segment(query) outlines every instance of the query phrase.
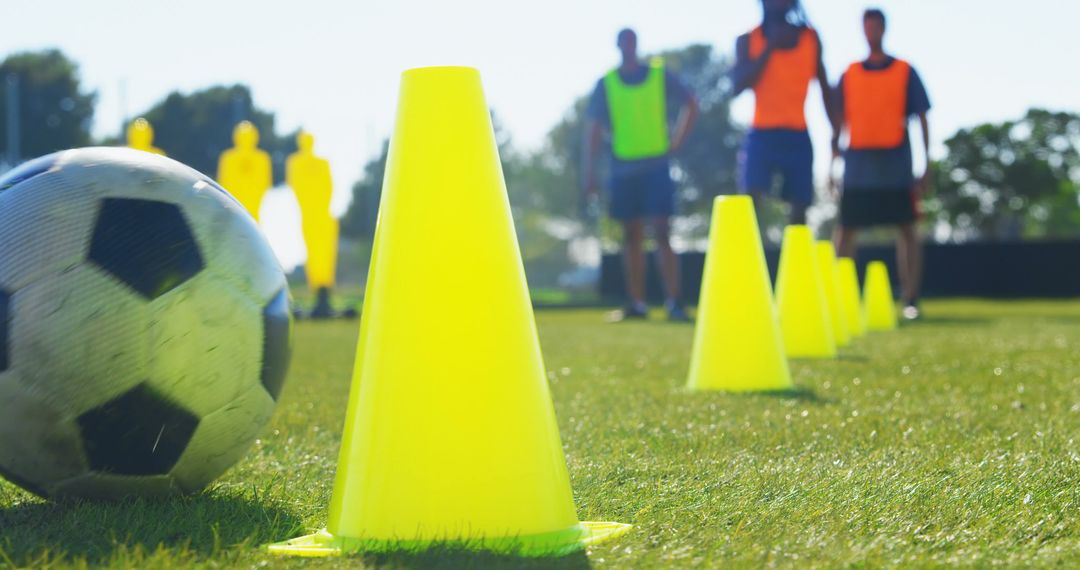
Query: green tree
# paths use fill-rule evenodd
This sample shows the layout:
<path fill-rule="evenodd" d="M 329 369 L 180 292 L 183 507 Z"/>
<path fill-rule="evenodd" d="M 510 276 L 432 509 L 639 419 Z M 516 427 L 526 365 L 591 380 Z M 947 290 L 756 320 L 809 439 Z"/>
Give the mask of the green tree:
<path fill-rule="evenodd" d="M 16 82 L 18 95 L 19 153 L 22 160 L 64 149 L 90 145 L 90 129 L 96 101 L 96 93 L 82 89 L 77 65 L 60 51 L 54 49 L 42 51 L 11 54 L 0 63 L 0 126 L 0 153 L 6 155 L 10 152 L 6 136 L 7 128 L 8 92 L 7 82 Z"/>
<path fill-rule="evenodd" d="M 216 176 L 218 158 L 223 151 L 232 145 L 232 133 L 235 126 L 241 119 L 250 121 L 258 128 L 260 135 L 259 147 L 270 153 L 272 159 L 275 185 L 283 182 L 285 161 L 288 155 L 296 150 L 295 132 L 280 136 L 275 130 L 275 118 L 273 113 L 256 107 L 249 88 L 243 85 L 215 86 L 187 94 L 173 92 L 142 114 L 153 126 L 155 131 L 155 144 L 173 158 L 211 176 Z"/>
<path fill-rule="evenodd" d="M 736 175 L 736 158 L 745 131 L 733 122 L 730 113 L 732 98 L 730 75 L 732 63 L 728 57 L 716 54 L 710 45 L 695 44 L 681 49 L 662 53 L 668 67 L 678 74 L 698 99 L 701 109 L 697 124 L 674 161 L 680 183 L 680 197 L 684 213 L 708 215 L 711 210 L 712 200 L 716 195 L 733 193 L 737 190 Z"/>
<path fill-rule="evenodd" d="M 940 236 L 953 242 L 976 239 L 1001 240 L 1074 237 L 1080 235 L 1080 114 L 1032 109 L 1021 119 L 997 124 L 985 124 L 959 131 L 945 142 L 947 156 L 935 165 L 936 194 L 927 201 L 927 209 Z"/>
<path fill-rule="evenodd" d="M 389 141 L 384 141 L 381 152 L 378 157 L 371 159 L 364 167 L 363 176 L 352 186 L 350 203 L 340 222 L 340 233 L 345 237 L 369 241 L 373 239 L 380 200 L 389 147 Z"/>

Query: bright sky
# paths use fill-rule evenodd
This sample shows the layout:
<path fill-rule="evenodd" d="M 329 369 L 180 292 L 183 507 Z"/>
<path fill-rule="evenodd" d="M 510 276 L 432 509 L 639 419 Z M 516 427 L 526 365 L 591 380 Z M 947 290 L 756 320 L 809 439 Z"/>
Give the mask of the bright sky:
<path fill-rule="evenodd" d="M 588 92 L 598 77 L 618 61 L 613 36 L 627 24 L 638 30 L 643 53 L 704 42 L 730 53 L 736 37 L 760 21 L 759 0 L 549 0 L 539 3 L 486 0 L 305 1 L 195 0 L 168 2 L 153 0 L 4 0 L 4 33 L 0 35 L 0 53 L 57 46 L 80 63 L 84 82 L 100 95 L 94 130 L 98 135 L 116 132 L 124 116 L 142 111 L 174 89 L 188 91 L 219 83 L 246 83 L 252 87 L 257 105 L 276 112 L 281 132 L 301 125 L 317 136 L 317 151 L 331 159 L 336 183 L 335 208 L 342 211 L 348 200 L 348 189 L 392 126 L 400 71 L 411 67 L 441 64 L 471 65 L 481 69 L 489 102 L 520 147 L 535 147 L 576 97 Z M 1073 0 L 878 0 L 890 19 L 886 48 L 913 63 L 923 76 L 935 108 L 930 119 L 936 145 L 960 126 L 1015 117 L 1031 106 L 1076 110 L 1080 105 L 1080 76 L 1075 71 L 1075 25 L 1080 19 L 1080 3 Z M 829 73 L 834 82 L 847 63 L 866 55 L 860 20 L 866 0 L 804 0 L 812 21 L 822 34 Z M 826 155 L 828 134 L 816 89 L 809 100 L 811 128 L 820 160 Z M 753 102 L 748 94 L 736 105 L 737 117 L 747 121 Z"/>

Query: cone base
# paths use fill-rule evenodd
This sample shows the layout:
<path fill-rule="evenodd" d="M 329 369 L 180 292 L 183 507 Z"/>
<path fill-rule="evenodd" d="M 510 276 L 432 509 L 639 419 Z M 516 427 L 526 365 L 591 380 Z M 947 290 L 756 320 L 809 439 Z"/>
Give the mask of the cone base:
<path fill-rule="evenodd" d="M 766 380 L 756 379 L 752 381 L 739 380 L 735 381 L 704 382 L 700 380 L 692 380 L 688 382 L 687 387 L 688 391 L 701 392 L 753 393 L 785 392 L 795 388 L 789 376 Z"/>
<path fill-rule="evenodd" d="M 760 387 L 737 387 L 715 386 L 689 386 L 688 390 L 694 392 L 711 392 L 737 394 L 758 394 L 781 393 L 787 392 L 794 389 L 794 385 L 778 386 Z"/>
<path fill-rule="evenodd" d="M 561 556 L 580 550 L 588 546 L 622 535 L 631 529 L 631 525 L 611 522 L 582 522 L 575 526 L 561 531 L 534 535 L 507 537 L 436 540 L 387 540 L 338 537 L 325 530 L 268 546 L 269 553 L 278 555 L 302 557 L 322 557 L 339 556 L 362 553 L 381 553 L 395 551 L 420 551 L 434 547 L 455 547 L 467 550 L 486 551 L 530 557 Z"/>
<path fill-rule="evenodd" d="M 795 360 L 833 360 L 839 357 L 839 353 L 821 354 L 799 354 L 787 353 L 787 358 Z"/>

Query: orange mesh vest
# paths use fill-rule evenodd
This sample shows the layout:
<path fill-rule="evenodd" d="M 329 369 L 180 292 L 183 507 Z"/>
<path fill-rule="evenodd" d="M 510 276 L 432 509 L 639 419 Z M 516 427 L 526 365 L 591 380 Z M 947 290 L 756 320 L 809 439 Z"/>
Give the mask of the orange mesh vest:
<path fill-rule="evenodd" d="M 903 143 L 907 120 L 907 92 L 910 75 L 910 65 L 901 60 L 895 59 L 888 67 L 878 70 L 866 70 L 861 62 L 853 63 L 846 71 L 843 81 L 844 114 L 850 137 L 849 149 L 886 149 L 898 147 Z"/>
<path fill-rule="evenodd" d="M 755 111 L 752 126 L 756 129 L 767 129 L 776 128 L 806 130 L 805 103 L 810 81 L 816 77 L 819 57 L 819 49 L 814 33 L 809 27 L 802 31 L 796 44 L 792 49 L 778 49 L 773 51 L 757 83 L 753 88 L 755 95 Z M 749 56 L 753 59 L 759 58 L 766 48 L 766 40 L 763 30 L 760 26 L 749 34 Z"/>

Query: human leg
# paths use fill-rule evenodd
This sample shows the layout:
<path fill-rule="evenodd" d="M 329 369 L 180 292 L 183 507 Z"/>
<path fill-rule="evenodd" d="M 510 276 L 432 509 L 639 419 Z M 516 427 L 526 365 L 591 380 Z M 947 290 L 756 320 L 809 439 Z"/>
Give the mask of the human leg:
<path fill-rule="evenodd" d="M 665 289 L 666 300 L 669 305 L 677 305 L 681 299 L 681 294 L 678 258 L 671 245 L 670 238 L 670 226 L 669 219 L 665 217 L 652 218 L 653 234 L 657 249 L 660 270 Z"/>
<path fill-rule="evenodd" d="M 917 308 L 921 285 L 923 266 L 922 259 L 923 253 L 917 230 L 914 223 L 899 225 L 899 234 L 897 242 L 897 254 L 898 266 L 901 288 L 901 297 L 905 305 L 905 314 L 906 318 L 909 312 L 913 312 L 914 316 L 909 318 L 917 317 Z M 915 311 L 907 311 L 910 306 Z"/>
<path fill-rule="evenodd" d="M 857 228 L 838 225 L 834 233 L 834 240 L 838 257 L 855 258 L 857 246 Z"/>
<path fill-rule="evenodd" d="M 804 131 L 779 133 L 784 136 L 778 139 L 777 145 L 780 152 L 777 158 L 783 177 L 782 197 L 790 206 L 789 224 L 805 225 L 807 220 L 807 211 L 814 198 L 813 165 L 813 148 L 808 134 Z"/>
<path fill-rule="evenodd" d="M 640 219 L 622 220 L 624 251 L 625 276 L 629 305 L 634 308 L 645 305 L 645 258 L 643 246 L 644 242 L 644 222 Z"/>

